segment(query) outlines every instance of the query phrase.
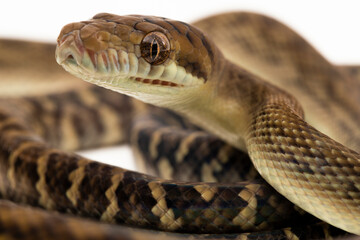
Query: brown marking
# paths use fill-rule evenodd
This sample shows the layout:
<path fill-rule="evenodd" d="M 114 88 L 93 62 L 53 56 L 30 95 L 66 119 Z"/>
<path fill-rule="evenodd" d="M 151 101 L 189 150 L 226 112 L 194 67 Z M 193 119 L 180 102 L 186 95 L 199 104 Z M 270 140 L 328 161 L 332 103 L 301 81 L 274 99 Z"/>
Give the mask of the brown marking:
<path fill-rule="evenodd" d="M 160 84 L 161 81 L 157 79 L 156 79 L 152 81 L 151 84 L 155 84 L 156 85 Z"/>
<path fill-rule="evenodd" d="M 101 55 L 103 60 L 106 67 L 107 69 L 109 65 L 109 63 L 108 59 L 105 53 L 103 51 L 102 55 Z"/>
<path fill-rule="evenodd" d="M 112 59 L 112 61 L 116 64 L 118 69 L 120 68 L 120 67 L 117 60 L 115 56 L 112 56 L 113 61 Z"/>
<path fill-rule="evenodd" d="M 127 64 L 127 60 L 125 58 L 123 61 L 124 64 Z"/>
<path fill-rule="evenodd" d="M 94 66 L 96 66 L 96 61 L 95 52 L 93 50 L 87 49 L 87 52 Z"/>
<path fill-rule="evenodd" d="M 184 87 L 184 85 L 182 84 L 177 84 L 172 82 L 164 81 L 157 79 L 153 80 L 149 79 L 143 79 L 139 77 L 138 77 L 134 79 L 135 81 L 140 82 L 147 84 L 158 85 L 174 87 Z"/>

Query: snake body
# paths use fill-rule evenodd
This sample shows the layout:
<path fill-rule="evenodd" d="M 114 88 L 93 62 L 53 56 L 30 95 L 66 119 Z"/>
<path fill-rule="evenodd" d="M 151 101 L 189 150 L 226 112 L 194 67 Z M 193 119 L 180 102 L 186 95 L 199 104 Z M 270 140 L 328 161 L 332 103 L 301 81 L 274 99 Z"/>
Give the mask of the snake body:
<path fill-rule="evenodd" d="M 62 89 L 48 89 L 49 95 L 43 96 L 33 93 L 26 97 L 0 100 L 0 198 L 44 208 L 102 220 L 109 223 L 120 223 L 133 226 L 202 235 L 183 235 L 142 231 L 55 215 L 23 207 L 1 200 L 0 235 L 14 239 L 24 237 L 26 233 L 35 232 L 34 237 L 42 236 L 55 239 L 56 233 L 43 229 L 46 222 L 53 229 L 53 223 L 67 230 L 68 238 L 81 239 L 100 238 L 117 239 L 156 238 L 160 236 L 171 239 L 192 238 L 261 238 L 266 236 L 271 239 L 327 237 L 340 231 L 298 210 L 292 203 L 324 221 L 353 234 L 360 234 L 360 164 L 358 150 L 359 136 L 357 124 L 360 113 L 357 105 L 359 101 L 357 68 L 344 68 L 331 65 L 297 34 L 271 18 L 251 13 L 230 13 L 211 17 L 197 22 L 193 26 L 164 18 L 140 16 L 117 16 L 109 14 L 98 14 L 92 20 L 66 25 L 58 37 L 57 60 L 67 71 L 90 82 L 178 112 L 212 134 L 207 133 L 173 114 L 107 90 L 80 83 L 49 64 L 40 53 L 49 51 L 52 46 L 40 46 L 28 68 L 37 75 L 38 82 L 50 82 L 40 73 L 48 71 L 54 76 L 54 83 L 61 82 Z M 199 164 L 195 171 L 204 173 L 202 179 L 193 180 L 218 181 L 222 183 L 190 182 L 167 180 L 90 161 L 77 155 L 57 150 L 54 146 L 71 150 L 111 144 L 132 141 L 137 156 L 155 162 L 154 172 L 159 172 L 172 166 L 185 167 L 187 161 Z M 215 177 L 222 165 L 238 164 L 241 159 L 251 172 L 246 174 L 236 167 L 233 183 L 226 183 L 229 177 Z M 26 47 L 26 43 L 2 41 L 4 49 Z M 7 70 L 20 59 L 4 60 Z M 210 156 L 209 164 L 199 162 L 208 150 Z M 177 177 L 175 171 L 168 171 L 162 177 Z M 17 214 L 22 214 L 25 224 L 21 225 L 16 219 Z M 12 75 L 3 70 L 0 77 L 11 79 Z M 246 151 L 255 167 L 249 166 L 247 156 L 239 150 Z M 244 175 L 252 181 L 242 182 Z M 319 236 L 318 228 L 326 233 Z M 42 64 L 50 65 L 43 71 Z M 231 153 L 236 160 L 230 162 Z M 26 50 L 34 50 L 35 44 Z"/>

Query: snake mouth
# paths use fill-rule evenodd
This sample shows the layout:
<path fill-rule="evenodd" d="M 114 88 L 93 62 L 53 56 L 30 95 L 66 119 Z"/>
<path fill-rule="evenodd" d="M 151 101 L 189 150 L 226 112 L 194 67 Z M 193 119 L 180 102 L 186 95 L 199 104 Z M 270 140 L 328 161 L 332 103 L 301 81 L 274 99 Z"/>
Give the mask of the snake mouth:
<path fill-rule="evenodd" d="M 173 88 L 190 86 L 191 76 L 183 71 L 177 69 L 173 66 L 169 66 L 168 69 L 160 66 L 152 67 L 142 59 L 137 59 L 133 54 L 120 51 L 116 51 L 111 50 L 103 51 L 99 54 L 85 48 L 82 52 L 73 46 L 60 45 L 57 49 L 56 54 L 56 61 L 68 71 L 82 78 L 92 76 L 100 80 L 107 76 L 107 79 L 112 78 L 126 78 L 135 82 L 136 83 L 145 84 L 151 86 L 171 87 Z M 177 75 L 179 80 L 177 81 L 170 81 L 166 79 L 161 79 L 160 72 L 167 72 L 167 75 L 173 75 L 175 80 L 177 80 L 175 75 Z"/>

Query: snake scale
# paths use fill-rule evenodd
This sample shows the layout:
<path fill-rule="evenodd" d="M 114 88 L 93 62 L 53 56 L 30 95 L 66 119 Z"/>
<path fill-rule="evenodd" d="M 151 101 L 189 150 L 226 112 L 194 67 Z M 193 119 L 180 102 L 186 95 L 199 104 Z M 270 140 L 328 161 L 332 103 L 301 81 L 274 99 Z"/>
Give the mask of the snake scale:
<path fill-rule="evenodd" d="M 360 235 L 360 179 L 359 132 L 360 72 L 358 67 L 341 67 L 332 65 L 298 35 L 287 27 L 271 18 L 253 13 L 235 12 L 208 17 L 191 25 L 173 20 L 157 17 L 98 14 L 92 20 L 66 25 L 60 33 L 56 50 L 56 59 L 67 71 L 91 83 L 134 97 L 132 98 L 80 81 L 66 73 L 53 60 L 55 45 L 9 40 L 0 40 L 0 85 L 0 173 L 0 239 L 301 239 L 328 238 L 349 233 Z M 156 177 L 92 161 L 68 151 L 123 143 L 131 142 L 140 168 L 161 176 Z M 147 104 L 168 108 L 189 119 L 185 119 L 170 111 Z"/>

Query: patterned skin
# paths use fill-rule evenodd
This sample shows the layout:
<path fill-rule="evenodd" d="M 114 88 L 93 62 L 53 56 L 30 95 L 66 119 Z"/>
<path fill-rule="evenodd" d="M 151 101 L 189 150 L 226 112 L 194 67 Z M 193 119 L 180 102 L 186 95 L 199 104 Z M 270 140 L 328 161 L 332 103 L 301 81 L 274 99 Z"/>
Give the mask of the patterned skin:
<path fill-rule="evenodd" d="M 139 123 L 133 136 L 129 131 L 133 115 L 145 112 L 155 112 L 154 108 L 113 93 L 81 85 L 76 92 L 23 99 L 6 100 L 1 106 L 1 197 L 53 210 L 71 213 L 103 220 L 171 231 L 218 233 L 260 230 L 282 227 L 283 219 L 295 214 L 294 207 L 264 182 L 224 183 L 188 183 L 164 180 L 91 161 L 50 147 L 40 138 L 51 139 L 48 143 L 70 149 L 75 149 L 132 140 L 137 151 L 143 146 L 148 146 L 142 154 L 157 158 L 160 138 L 175 140 L 167 130 L 155 131 L 147 143 L 141 142 L 140 135 L 147 129 L 146 123 Z M 58 62 L 69 63 L 65 68 L 76 75 L 104 86 L 159 105 L 170 107 L 191 118 L 196 122 L 236 147 L 248 150 L 258 172 L 282 193 L 295 186 L 306 191 L 313 201 L 317 201 L 312 194 L 326 191 L 335 192 L 329 183 L 324 189 L 317 184 L 318 168 L 314 166 L 324 154 L 332 159 L 341 159 L 341 164 L 349 164 L 354 167 L 354 172 L 349 171 L 351 182 L 357 182 L 357 155 L 318 132 L 302 120 L 303 112 L 295 98 L 258 78 L 259 71 L 249 71 L 227 62 L 212 42 L 197 29 L 186 24 L 161 18 L 136 16 L 122 17 L 101 13 L 92 20 L 66 26 L 59 37 Z M 122 238 L 111 233 L 119 233 L 126 239 L 140 239 L 149 233 L 149 237 L 187 238 L 231 238 L 240 239 L 267 236 L 271 239 L 325 237 L 303 227 L 269 232 L 232 235 L 176 235 L 137 231 L 104 225 L 89 224 L 94 229 L 99 229 L 99 234 L 93 238 Z M 30 220 L 24 217 L 25 225 L 6 220 L 18 211 L 28 211 L 40 221 L 31 225 L 41 233 L 44 219 L 48 219 L 50 223 L 58 218 L 42 212 L 17 208 L 6 202 L 1 205 L 10 210 L 1 221 L 15 227 L 4 228 L 5 236 L 17 236 L 15 228 L 26 234 Z M 200 27 L 214 20 L 220 25 L 224 19 L 244 23 L 244 18 L 255 27 L 264 24 L 285 30 L 282 25 L 277 25 L 266 17 L 245 13 L 219 15 L 197 23 Z M 349 185 L 351 189 L 343 188 L 334 198 L 343 200 L 344 192 L 351 193 L 350 199 L 335 203 L 353 205 L 353 214 L 341 216 L 351 218 L 357 214 L 356 194 L 358 190 Z M 182 160 L 189 152 L 189 146 L 201 135 L 208 139 L 214 136 L 203 133 L 190 134 L 178 152 L 177 159 Z M 74 221 L 74 227 L 66 227 L 66 222 L 58 221 L 74 239 L 86 239 L 81 222 Z M 286 197 L 304 207 L 303 201 L 308 201 L 300 191 L 294 198 L 285 193 Z M 331 210 L 325 216 L 331 215 L 334 207 L 331 202 L 319 209 L 319 215 L 324 215 L 323 208 Z M 143 47 L 141 42 L 154 31 L 159 33 Z M 345 180 L 340 169 L 332 181 Z M 158 169 L 163 170 L 167 162 L 159 159 Z M 304 175 L 310 177 L 308 185 L 300 181 Z M 197 98 L 191 97 L 199 89 L 204 90 Z M 323 163 L 326 169 L 333 166 L 332 161 Z M 326 237 L 333 228 L 325 225 Z M 304 220 L 310 224 L 314 220 L 305 215 Z M 270 180 L 265 172 L 270 170 L 273 175 Z M 273 57 L 267 57 L 265 61 L 276 62 Z M 128 72 L 116 78 L 122 70 Z M 157 54 L 162 47 L 166 53 Z M 319 60 L 318 66 L 327 65 Z M 328 148 L 338 150 L 329 153 Z M 93 120 L 89 127 L 87 119 Z M 251 19 L 256 19 L 257 24 L 253 24 Z M 164 36 L 169 39 L 169 48 Z M 125 111 L 125 116 L 116 115 Z M 340 220 L 336 215 L 335 220 L 342 224 Z M 151 51 L 144 55 L 143 50 Z M 171 101 L 164 101 L 171 96 Z"/>

